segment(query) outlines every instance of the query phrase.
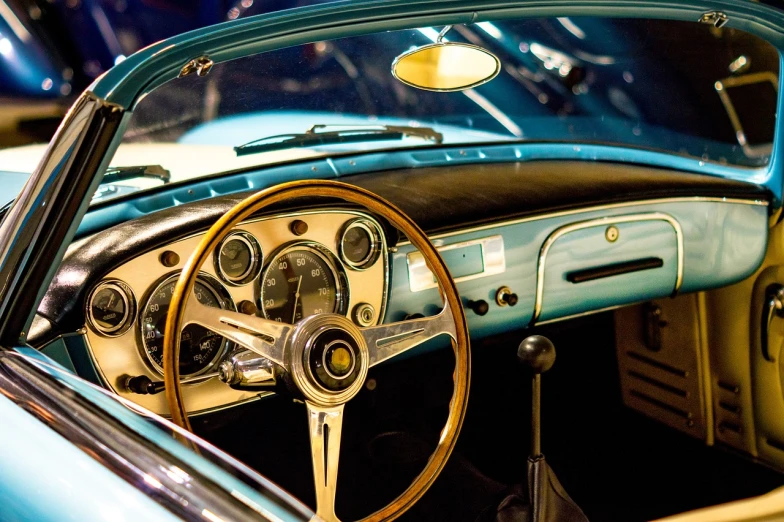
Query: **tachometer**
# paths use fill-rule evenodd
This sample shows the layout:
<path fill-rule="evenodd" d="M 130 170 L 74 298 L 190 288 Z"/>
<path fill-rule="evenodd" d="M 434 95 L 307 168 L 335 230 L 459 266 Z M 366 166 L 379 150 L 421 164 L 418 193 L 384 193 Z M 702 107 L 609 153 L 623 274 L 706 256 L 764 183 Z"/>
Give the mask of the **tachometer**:
<path fill-rule="evenodd" d="M 145 354 L 154 368 L 162 373 L 163 339 L 167 315 L 174 287 L 178 277 L 178 273 L 169 277 L 159 284 L 148 297 L 142 312 L 141 321 L 141 333 Z M 221 336 L 201 326 L 190 324 L 182 331 L 180 347 L 180 377 L 194 376 L 208 371 L 228 348 L 228 341 Z M 194 285 L 194 292 L 199 302 L 207 306 L 218 308 L 233 308 L 232 303 L 218 281 L 205 274 L 201 274 Z"/>
<path fill-rule="evenodd" d="M 342 285 L 333 263 L 325 252 L 314 246 L 298 245 L 281 252 L 269 263 L 260 282 L 260 307 L 267 319 L 292 324 L 306 317 L 317 314 L 339 312 L 342 301 Z"/>

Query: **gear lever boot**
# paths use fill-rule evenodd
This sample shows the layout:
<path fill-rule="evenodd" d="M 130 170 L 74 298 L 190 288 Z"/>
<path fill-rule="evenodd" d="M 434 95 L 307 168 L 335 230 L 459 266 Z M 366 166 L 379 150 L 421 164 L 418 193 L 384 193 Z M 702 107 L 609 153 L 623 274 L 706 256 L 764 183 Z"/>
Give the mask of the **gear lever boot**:
<path fill-rule="evenodd" d="M 549 370 L 555 361 L 555 348 L 551 341 L 544 336 L 534 335 L 525 339 L 520 345 L 517 352 L 518 359 L 532 383 L 531 434 L 531 449 L 527 464 L 527 491 L 521 486 L 514 487 L 511 493 L 505 497 L 495 510 L 495 522 L 587 522 L 587 517 L 568 495 L 547 463 L 541 449 L 540 415 L 541 409 L 541 374 Z"/>

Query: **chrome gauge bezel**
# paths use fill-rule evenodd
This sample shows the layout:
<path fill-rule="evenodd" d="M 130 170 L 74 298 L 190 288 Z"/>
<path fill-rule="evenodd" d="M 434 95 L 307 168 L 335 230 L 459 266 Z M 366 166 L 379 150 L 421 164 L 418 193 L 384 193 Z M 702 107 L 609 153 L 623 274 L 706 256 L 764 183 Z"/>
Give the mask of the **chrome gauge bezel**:
<path fill-rule="evenodd" d="M 166 285 L 172 282 L 176 282 L 180 275 L 179 270 L 168 274 L 159 279 L 144 296 L 143 305 L 138 312 L 138 320 L 139 326 L 137 330 L 138 340 L 137 345 L 140 349 L 142 358 L 151 370 L 163 376 L 163 369 L 152 357 L 147 349 L 144 334 L 144 326 L 143 315 L 148 306 L 153 295 Z M 210 290 L 221 305 L 221 309 L 236 311 L 236 306 L 229 292 L 217 278 L 200 270 L 196 280 Z M 220 348 L 214 357 L 201 371 L 180 375 L 181 379 L 191 378 L 207 373 L 216 368 L 219 363 L 235 348 L 235 344 L 224 337 Z M 198 384 L 205 381 L 198 381 L 190 384 Z"/>
<path fill-rule="evenodd" d="M 340 259 L 324 245 L 313 241 L 299 241 L 285 246 L 274 253 L 266 264 L 255 288 L 255 297 L 258 309 L 264 318 L 269 319 L 267 312 L 264 307 L 263 298 L 263 283 L 278 259 L 292 251 L 299 250 L 305 250 L 312 253 L 322 259 L 332 274 L 336 285 L 336 301 L 335 310 L 328 313 L 346 314 L 350 295 L 348 279 Z"/>
<path fill-rule="evenodd" d="M 215 271 L 223 282 L 232 286 L 241 286 L 250 283 L 258 277 L 261 271 L 263 256 L 261 247 L 257 239 L 250 233 L 243 231 L 235 231 L 230 233 L 223 239 L 215 250 L 213 258 L 214 267 Z M 231 240 L 238 240 L 247 245 L 251 253 L 250 265 L 244 274 L 238 277 L 231 277 L 226 273 L 221 265 L 220 256 L 224 246 Z"/>
<path fill-rule="evenodd" d="M 373 266 L 379 259 L 383 246 L 382 233 L 377 224 L 365 218 L 357 218 L 349 221 L 343 226 L 338 237 L 337 246 L 338 251 L 341 262 L 352 269 L 358 271 L 366 270 Z M 347 258 L 343 247 L 345 235 L 354 228 L 360 228 L 366 231 L 370 237 L 371 247 L 367 256 L 362 260 L 358 262 L 354 262 Z"/>
<path fill-rule="evenodd" d="M 132 326 L 136 313 L 136 300 L 132 290 L 127 284 L 118 279 L 106 279 L 97 284 L 90 293 L 86 301 L 86 307 L 85 314 L 87 322 L 90 328 L 98 334 L 104 337 L 117 337 L 125 333 Z M 92 302 L 97 293 L 106 288 L 111 288 L 117 291 L 121 296 L 125 305 L 125 313 L 121 322 L 118 326 L 111 328 L 105 328 L 99 325 L 95 319 L 92 310 Z"/>

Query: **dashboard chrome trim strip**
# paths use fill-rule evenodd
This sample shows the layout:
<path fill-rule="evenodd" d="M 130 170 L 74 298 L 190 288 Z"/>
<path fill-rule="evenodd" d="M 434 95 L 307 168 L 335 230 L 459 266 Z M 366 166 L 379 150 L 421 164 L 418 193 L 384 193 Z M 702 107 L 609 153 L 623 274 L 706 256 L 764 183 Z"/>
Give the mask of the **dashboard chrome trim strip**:
<path fill-rule="evenodd" d="M 544 281 L 547 255 L 550 249 L 558 239 L 568 233 L 598 226 L 606 226 L 621 223 L 626 223 L 650 221 L 666 221 L 672 226 L 676 234 L 677 250 L 677 260 L 676 279 L 672 293 L 673 297 L 679 292 L 683 280 L 684 260 L 684 245 L 682 228 L 679 222 L 671 215 L 661 212 L 651 212 L 653 213 L 631 214 L 616 216 L 608 216 L 574 223 L 560 227 L 550 234 L 543 244 L 541 248 L 537 266 L 536 288 L 534 309 L 529 326 L 536 324 L 542 312 L 544 293 Z"/>
<path fill-rule="evenodd" d="M 673 203 L 705 202 L 735 204 L 769 207 L 769 202 L 765 200 L 695 196 L 691 197 L 684 197 L 645 199 L 627 202 L 592 206 L 575 209 L 539 214 L 532 216 L 507 220 L 446 232 L 433 234 L 428 236 L 431 240 L 443 239 L 454 236 L 494 229 L 505 226 L 544 220 L 557 217 L 567 216 L 599 211 L 658 204 Z M 408 240 L 398 242 L 397 247 L 412 245 Z"/>

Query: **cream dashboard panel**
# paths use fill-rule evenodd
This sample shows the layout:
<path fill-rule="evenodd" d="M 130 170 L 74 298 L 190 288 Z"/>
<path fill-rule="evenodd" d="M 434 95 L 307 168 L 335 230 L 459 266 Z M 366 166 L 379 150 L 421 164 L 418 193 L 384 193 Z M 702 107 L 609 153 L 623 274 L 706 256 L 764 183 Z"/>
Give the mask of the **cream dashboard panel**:
<path fill-rule="evenodd" d="M 259 307 L 259 286 L 270 261 L 281 251 L 296 243 L 315 243 L 327 251 L 339 272 L 345 275 L 345 286 L 343 310 L 350 318 L 356 306 L 363 303 L 371 305 L 375 311 L 372 324 L 379 324 L 384 316 L 387 297 L 389 267 L 386 241 L 382 229 L 376 220 L 364 213 L 346 210 L 330 210 L 285 214 L 243 222 L 235 230 L 251 234 L 260 244 L 262 263 L 260 274 L 251 281 L 241 285 L 231 285 L 221 278 L 212 259 L 202 266 L 202 272 L 219 281 L 235 305 L 247 300 Z M 91 356 L 98 372 L 106 385 L 115 392 L 158 414 L 169 415 L 164 393 L 145 395 L 129 392 L 124 384 L 129 376 L 145 375 L 154 381 L 161 381 L 162 377 L 145 353 L 141 325 L 145 312 L 145 304 L 152 290 L 166 277 L 180 272 L 203 236 L 203 232 L 141 255 L 110 272 L 102 281 L 119 280 L 130 289 L 136 302 L 135 313 L 127 330 L 113 336 L 102 335 L 88 322 L 86 337 Z M 202 382 L 183 384 L 184 403 L 190 413 L 210 411 L 260 397 L 259 393 L 234 390 L 213 377 Z M 358 219 L 377 227 L 379 232 L 379 255 L 371 265 L 358 269 L 341 260 L 340 243 L 341 235 L 347 224 Z M 166 252 L 174 252 L 180 258 L 176 264 L 164 266 L 161 255 Z M 307 223 L 307 232 L 298 236 L 292 230 L 292 224 L 296 219 Z M 224 354 L 210 366 L 215 366 L 224 358 Z"/>

